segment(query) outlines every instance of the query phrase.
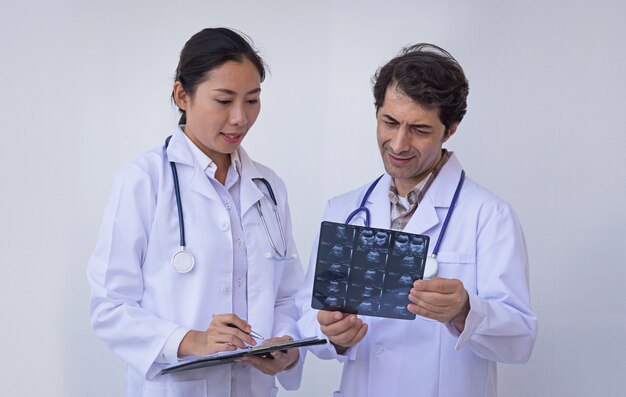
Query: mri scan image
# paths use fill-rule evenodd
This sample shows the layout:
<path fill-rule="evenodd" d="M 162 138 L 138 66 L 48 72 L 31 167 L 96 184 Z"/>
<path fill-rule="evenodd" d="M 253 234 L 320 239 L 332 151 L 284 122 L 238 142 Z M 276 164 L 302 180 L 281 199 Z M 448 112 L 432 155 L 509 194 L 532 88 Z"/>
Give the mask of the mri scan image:
<path fill-rule="evenodd" d="M 394 253 L 398 253 L 402 254 L 408 251 L 409 247 L 409 237 L 405 235 L 400 235 L 396 237 L 394 245 Z"/>
<path fill-rule="evenodd" d="M 386 232 L 382 231 L 378 231 L 375 236 L 374 245 L 377 247 L 386 247 L 388 243 L 388 238 L 389 234 Z"/>
<path fill-rule="evenodd" d="M 374 244 L 376 240 L 375 232 L 371 230 L 365 229 L 366 230 L 362 230 L 359 234 L 359 243 L 364 247 L 372 247 Z"/>
<path fill-rule="evenodd" d="M 408 297 L 409 291 L 414 281 L 422 278 L 425 259 L 428 251 L 429 237 L 404 232 L 328 222 L 322 222 L 318 247 L 313 290 L 312 307 L 316 309 L 339 310 L 346 313 L 355 313 L 361 315 L 407 319 L 416 318 L 406 308 L 409 303 Z"/>

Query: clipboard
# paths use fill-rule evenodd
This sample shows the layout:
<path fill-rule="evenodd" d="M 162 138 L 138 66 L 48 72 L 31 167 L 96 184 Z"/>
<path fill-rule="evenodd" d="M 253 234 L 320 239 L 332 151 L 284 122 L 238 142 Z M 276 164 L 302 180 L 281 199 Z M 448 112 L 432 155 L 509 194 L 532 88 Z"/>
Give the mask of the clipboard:
<path fill-rule="evenodd" d="M 428 236 L 415 234 L 402 231 L 367 227 L 324 221 L 321 225 L 311 305 L 313 309 L 329 310 L 361 315 L 401 319 L 415 319 L 415 314 L 408 311 L 407 306 L 410 302 L 408 295 L 414 281 L 423 278 L 426 259 L 430 240 Z"/>
<path fill-rule="evenodd" d="M 316 337 L 310 337 L 292 341 L 275 342 L 263 343 L 256 346 L 248 346 L 247 348 L 230 351 L 219 352 L 205 357 L 195 357 L 178 364 L 165 368 L 159 372 L 160 376 L 178 372 L 232 363 L 237 359 L 241 357 L 254 355 L 261 356 L 267 356 L 271 351 L 281 350 L 285 350 L 307 346 L 323 344 L 327 343 L 327 339 L 320 339 Z"/>

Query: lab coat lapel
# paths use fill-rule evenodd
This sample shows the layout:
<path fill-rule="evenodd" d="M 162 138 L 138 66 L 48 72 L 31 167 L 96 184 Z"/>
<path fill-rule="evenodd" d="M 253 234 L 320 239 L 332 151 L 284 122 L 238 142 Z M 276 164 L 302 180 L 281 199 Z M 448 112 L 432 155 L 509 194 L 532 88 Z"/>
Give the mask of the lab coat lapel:
<path fill-rule="evenodd" d="M 431 198 L 426 194 L 406 226 L 404 230 L 408 232 L 420 234 L 425 234 L 430 229 L 438 224 L 439 222 L 435 206 Z"/>
<path fill-rule="evenodd" d="M 425 234 L 440 222 L 437 213 L 437 208 L 447 208 L 449 207 L 462 170 L 460 163 L 453 153 L 435 179 L 426 193 L 411 219 L 404 230 L 414 233 Z"/>
<path fill-rule="evenodd" d="M 240 187 L 240 207 L 242 215 L 246 213 L 254 204 L 262 198 L 264 194 L 253 180 L 253 178 L 263 178 L 263 175 L 242 147 L 239 147 L 238 153 L 241 164 Z M 267 194 L 269 198 L 269 193 L 267 193 Z"/>
<path fill-rule="evenodd" d="M 178 173 L 179 183 L 182 191 L 185 186 L 190 186 L 190 189 L 212 200 L 219 201 L 219 196 L 201 167 L 196 161 L 191 151 L 182 130 L 178 129 L 173 135 L 168 146 L 167 151 L 169 161 L 175 162 L 178 168 Z M 187 167 L 192 167 L 193 171 L 190 179 L 184 180 L 188 174 L 183 172 L 181 165 Z"/>

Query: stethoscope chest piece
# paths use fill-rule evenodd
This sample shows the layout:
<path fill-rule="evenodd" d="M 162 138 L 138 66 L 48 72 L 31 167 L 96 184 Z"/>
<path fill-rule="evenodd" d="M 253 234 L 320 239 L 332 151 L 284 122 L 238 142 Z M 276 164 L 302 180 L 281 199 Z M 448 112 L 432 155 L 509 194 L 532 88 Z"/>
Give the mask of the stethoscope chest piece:
<path fill-rule="evenodd" d="M 427 280 L 436 277 L 438 273 L 438 262 L 435 256 L 430 256 L 426 258 L 423 276 L 424 277 L 422 278 Z"/>
<path fill-rule="evenodd" d="M 193 255 L 189 251 L 182 249 L 175 253 L 171 260 L 173 268 L 179 273 L 187 273 L 193 269 L 195 262 Z"/>

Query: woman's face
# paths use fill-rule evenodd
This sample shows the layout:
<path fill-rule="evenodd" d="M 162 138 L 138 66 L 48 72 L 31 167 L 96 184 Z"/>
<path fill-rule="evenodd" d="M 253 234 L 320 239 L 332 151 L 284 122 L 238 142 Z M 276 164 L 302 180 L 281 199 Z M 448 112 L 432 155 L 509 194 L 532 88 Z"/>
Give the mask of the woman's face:
<path fill-rule="evenodd" d="M 242 62 L 234 61 L 229 61 L 210 71 L 207 78 L 197 86 L 195 93 L 191 97 L 184 91 L 180 82 L 176 82 L 174 88 L 174 96 L 178 106 L 186 112 L 186 124 L 184 128 L 185 134 L 208 156 L 217 163 L 224 160 L 229 163 L 231 153 L 235 152 L 240 145 L 243 139 L 256 120 L 260 111 L 260 77 L 258 69 L 245 57 Z"/>

